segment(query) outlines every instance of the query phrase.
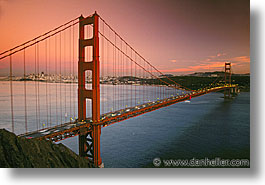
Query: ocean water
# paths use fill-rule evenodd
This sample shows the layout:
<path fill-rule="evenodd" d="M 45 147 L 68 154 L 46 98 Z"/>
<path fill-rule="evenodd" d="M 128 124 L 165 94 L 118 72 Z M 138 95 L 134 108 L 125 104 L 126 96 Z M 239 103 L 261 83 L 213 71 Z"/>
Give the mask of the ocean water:
<path fill-rule="evenodd" d="M 211 93 L 200 97 L 194 98 L 189 102 L 182 102 L 121 122 L 102 128 L 101 139 L 101 156 L 105 167 L 152 167 L 152 162 L 154 158 L 174 159 L 198 158 L 212 158 L 216 157 L 227 158 L 249 158 L 250 144 L 250 93 L 246 92 L 242 92 L 232 100 L 226 101 L 222 98 L 223 93 Z M 76 116 L 77 112 L 76 89 L 76 85 L 64 84 L 49 84 L 48 95 L 48 105 L 46 102 L 46 83 L 39 83 L 40 111 L 36 111 L 36 82 L 27 82 L 27 94 L 28 130 L 35 130 L 41 128 L 43 124 L 52 126 Z M 112 109 L 123 108 L 133 102 L 148 101 L 148 96 L 156 100 L 157 96 L 157 91 L 156 87 L 145 87 L 139 86 L 131 88 L 131 87 L 104 85 L 104 89 L 101 93 L 102 107 L 101 112 L 108 112 Z M 14 113 L 15 133 L 17 134 L 25 132 L 24 89 L 24 82 L 13 82 L 14 96 Z M 11 131 L 10 108 L 9 82 L 0 82 L 1 91 L 0 98 L 0 128 L 5 128 Z M 78 154 L 78 137 L 75 137 L 60 141 Z M 114 86 L 116 88 L 123 88 L 124 93 L 118 96 L 117 92 L 113 91 Z M 175 92 L 168 89 L 162 96 L 169 96 Z M 135 100 L 131 100 L 132 93 L 138 94 Z M 55 96 L 57 87 L 57 93 L 67 94 L 67 96 L 58 94 Z M 148 95 L 143 95 L 143 91 L 148 91 Z M 91 111 L 88 111 L 87 116 L 91 115 Z M 68 98 L 65 104 L 64 98 Z M 58 108 L 56 114 L 56 103 Z M 68 99 L 72 99 L 71 104 Z M 113 99 L 118 103 L 113 103 Z"/>

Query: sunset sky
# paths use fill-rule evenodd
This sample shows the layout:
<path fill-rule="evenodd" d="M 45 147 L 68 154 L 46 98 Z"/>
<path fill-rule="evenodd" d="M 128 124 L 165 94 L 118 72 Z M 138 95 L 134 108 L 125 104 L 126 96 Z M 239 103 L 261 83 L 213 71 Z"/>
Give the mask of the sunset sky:
<path fill-rule="evenodd" d="M 222 70 L 225 61 L 231 61 L 233 66 L 233 73 L 250 73 L 250 42 L 249 37 L 250 31 L 249 27 L 250 23 L 249 0 L 44 0 L 0 0 L 0 52 L 4 51 L 33 38 L 54 28 L 72 19 L 81 15 L 87 16 L 91 14 L 95 11 L 102 17 L 129 43 L 143 56 L 155 66 L 164 73 L 178 74 L 189 74 L 195 72 Z"/>

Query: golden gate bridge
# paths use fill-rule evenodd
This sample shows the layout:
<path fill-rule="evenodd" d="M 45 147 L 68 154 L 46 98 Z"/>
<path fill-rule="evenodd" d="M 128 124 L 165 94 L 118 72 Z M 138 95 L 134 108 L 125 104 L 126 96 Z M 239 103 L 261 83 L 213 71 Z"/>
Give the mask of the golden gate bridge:
<path fill-rule="evenodd" d="M 229 98 L 237 92 L 237 85 L 231 84 L 231 63 L 227 62 L 224 65 L 224 75 L 217 77 L 211 84 L 199 89 L 191 89 L 181 85 L 161 72 L 140 54 L 129 44 L 101 17 L 96 12 L 92 15 L 84 18 L 82 15 L 37 37 L 0 54 L 1 69 L 8 69 L 5 72 L 8 83 L 8 94 L 10 101 L 10 112 L 7 117 L 10 121 L 6 119 L 1 120 L 11 123 L 6 127 L 21 137 L 32 138 L 37 138 L 41 140 L 58 141 L 66 139 L 70 137 L 79 136 L 79 155 L 90 159 L 96 168 L 103 164 L 100 153 L 100 137 L 102 128 L 121 121 L 128 119 L 180 102 L 184 101 L 213 92 L 224 91 L 224 98 Z M 17 81 L 22 84 L 18 90 Z M 109 101 L 103 101 L 107 95 Z M 16 112 L 20 112 L 20 116 L 17 116 Z"/>

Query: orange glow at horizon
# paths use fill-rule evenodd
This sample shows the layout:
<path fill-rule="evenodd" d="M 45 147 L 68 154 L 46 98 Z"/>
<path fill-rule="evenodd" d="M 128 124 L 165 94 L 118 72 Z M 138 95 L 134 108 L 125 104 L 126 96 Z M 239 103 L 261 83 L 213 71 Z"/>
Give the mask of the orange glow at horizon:
<path fill-rule="evenodd" d="M 186 72 L 190 72 L 188 73 L 195 72 L 199 72 L 219 71 L 223 70 L 225 61 L 226 62 L 230 62 L 232 63 L 232 67 L 234 72 L 238 72 L 238 66 L 242 68 L 243 69 L 241 73 L 249 73 L 250 61 L 250 57 L 248 56 L 242 56 L 230 58 L 221 59 L 218 61 L 217 62 L 215 58 L 217 57 L 210 56 L 210 58 L 214 58 L 215 60 L 207 59 L 203 61 L 200 62 L 204 62 L 198 65 L 194 65 L 188 66 L 184 68 L 169 69 L 161 70 L 161 72 L 167 73 Z M 217 54 L 218 57 L 222 55 L 218 54 Z"/>
<path fill-rule="evenodd" d="M 128 0 L 121 1 L 115 0 L 110 2 L 109 0 L 82 0 L 70 1 L 49 0 L 45 1 L 39 0 L 34 0 L 22 1 L 15 0 L 11 1 L 0 1 L 0 38 L 1 42 L 0 47 L 0 53 L 44 33 L 82 14 L 86 16 L 95 12 L 95 10 L 132 46 L 153 65 L 163 73 L 171 73 L 175 75 L 197 72 L 201 72 L 222 70 L 225 61 L 232 61 L 233 73 L 250 73 L 249 32 L 249 6 L 247 1 L 243 0 L 240 4 L 228 1 L 222 1 L 214 3 L 206 2 L 202 1 L 197 4 L 198 0 L 174 1 L 167 0 L 159 2 L 148 0 L 144 1 L 136 0 L 132 1 Z M 74 54 L 69 53 L 70 44 L 69 35 L 66 36 L 66 40 L 62 47 L 62 56 L 55 56 L 52 46 L 50 53 L 51 71 L 54 71 L 54 58 L 57 57 L 58 66 L 60 60 L 65 65 L 68 71 L 72 60 L 78 61 L 78 25 L 75 31 L 75 38 L 76 38 Z M 29 71 L 34 71 L 35 59 L 34 47 L 26 50 L 26 58 Z M 40 43 L 39 48 L 43 51 L 39 54 L 41 66 L 41 70 L 45 69 L 45 43 Z M 21 68 L 23 65 L 23 53 L 20 53 L 13 57 L 14 67 Z M 8 59 L 0 62 L 0 75 L 9 68 Z M 104 66 L 114 67 L 110 64 L 104 63 Z M 130 70 L 130 66 L 126 66 L 126 70 Z M 225 10 L 226 14 L 222 14 Z"/>

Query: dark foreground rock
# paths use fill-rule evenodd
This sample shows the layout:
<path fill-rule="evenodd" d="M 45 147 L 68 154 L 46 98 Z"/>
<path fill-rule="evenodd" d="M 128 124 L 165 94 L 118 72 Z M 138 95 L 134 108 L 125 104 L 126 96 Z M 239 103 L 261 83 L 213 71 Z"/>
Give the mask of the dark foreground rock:
<path fill-rule="evenodd" d="M 49 141 L 40 141 L 36 139 L 29 139 L 18 137 L 14 134 L 5 130 L 6 129 L 0 129 L 0 168 L 69 168 L 67 167 L 74 168 L 84 168 L 91 167 L 88 160 L 79 156 L 62 144 L 55 144 Z"/>

